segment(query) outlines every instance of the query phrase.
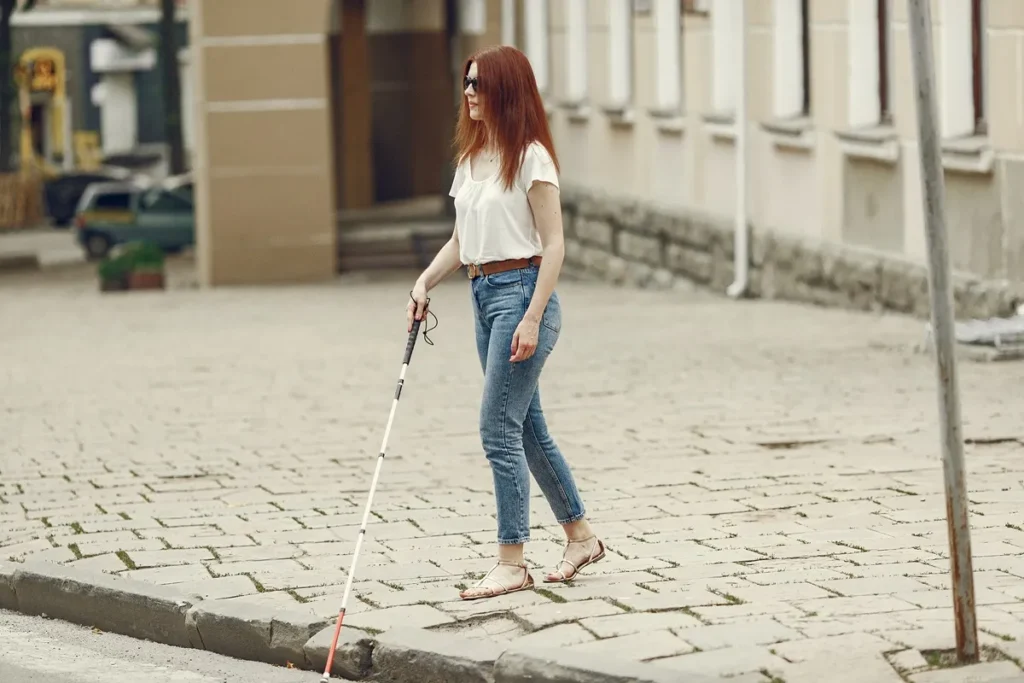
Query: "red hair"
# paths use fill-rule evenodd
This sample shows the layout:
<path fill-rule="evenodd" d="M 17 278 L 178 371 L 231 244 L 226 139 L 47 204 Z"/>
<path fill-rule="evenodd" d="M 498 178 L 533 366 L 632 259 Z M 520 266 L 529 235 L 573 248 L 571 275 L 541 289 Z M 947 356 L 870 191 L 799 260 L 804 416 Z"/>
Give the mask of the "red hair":
<path fill-rule="evenodd" d="M 468 75 L 471 64 L 476 61 L 479 81 L 478 90 L 486 121 L 476 121 L 470 118 L 467 100 L 463 95 L 454 141 L 456 165 L 484 148 L 488 141 L 488 133 L 492 135 L 501 157 L 500 175 L 507 189 L 511 189 L 521 166 L 526 149 L 535 141 L 543 145 L 549 153 L 555 165 L 556 171 L 560 170 L 543 102 L 538 89 L 534 72 L 528 58 L 518 49 L 508 46 L 493 46 L 479 50 L 468 58 L 464 66 L 463 75 Z"/>

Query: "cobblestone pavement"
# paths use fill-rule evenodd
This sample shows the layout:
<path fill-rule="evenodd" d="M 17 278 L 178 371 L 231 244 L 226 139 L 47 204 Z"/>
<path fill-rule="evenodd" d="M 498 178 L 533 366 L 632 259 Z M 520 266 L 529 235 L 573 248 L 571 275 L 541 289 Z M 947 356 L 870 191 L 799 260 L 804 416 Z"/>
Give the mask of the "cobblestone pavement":
<path fill-rule="evenodd" d="M 482 383 L 473 343 L 465 282 L 455 277 L 432 294 L 440 326 L 417 346 L 394 428 L 347 625 L 383 632 L 396 624 L 457 631 L 468 636 L 599 651 L 751 683 L 988 681 L 1023 675 L 1014 660 L 1024 657 L 1024 433 L 1020 365 L 961 363 L 979 623 L 989 662 L 964 669 L 943 669 L 941 653 L 954 639 L 933 365 L 911 348 L 922 340 L 922 321 L 765 302 L 735 302 L 695 293 L 638 291 L 565 281 L 560 289 L 565 313 L 563 335 L 541 385 L 551 428 L 575 468 L 592 519 L 610 548 L 609 556 L 576 582 L 487 601 L 459 602 L 456 591 L 490 568 L 495 530 L 490 473 L 477 441 L 477 406 Z M 343 278 L 329 285 L 99 295 L 92 280 L 23 278 L 0 283 L 4 391 L 0 396 L 0 558 L 38 558 L 184 587 L 208 598 L 297 606 L 328 618 L 335 616 L 406 341 L 404 311 L 411 275 Z M 537 578 L 561 556 L 560 532 L 535 487 L 529 557 Z"/>

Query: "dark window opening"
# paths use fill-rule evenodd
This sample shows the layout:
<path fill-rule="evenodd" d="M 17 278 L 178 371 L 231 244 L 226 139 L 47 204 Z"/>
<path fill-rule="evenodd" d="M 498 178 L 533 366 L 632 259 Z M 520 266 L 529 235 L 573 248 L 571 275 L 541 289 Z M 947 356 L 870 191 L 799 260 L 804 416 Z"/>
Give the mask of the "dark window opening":
<path fill-rule="evenodd" d="M 973 89 L 972 95 L 974 114 L 974 126 L 976 134 L 985 134 L 987 130 L 984 84 L 985 76 L 983 6 L 983 0 L 971 0 L 972 73 Z"/>
<path fill-rule="evenodd" d="M 130 209 L 131 203 L 131 195 L 127 193 L 112 193 L 100 195 L 94 200 L 94 209 L 110 209 L 125 210 Z"/>
<path fill-rule="evenodd" d="M 891 123 L 892 117 L 890 98 L 889 69 L 889 31 L 888 0 L 877 0 L 877 29 L 878 51 L 879 101 L 880 108 L 879 117 L 881 123 Z"/>

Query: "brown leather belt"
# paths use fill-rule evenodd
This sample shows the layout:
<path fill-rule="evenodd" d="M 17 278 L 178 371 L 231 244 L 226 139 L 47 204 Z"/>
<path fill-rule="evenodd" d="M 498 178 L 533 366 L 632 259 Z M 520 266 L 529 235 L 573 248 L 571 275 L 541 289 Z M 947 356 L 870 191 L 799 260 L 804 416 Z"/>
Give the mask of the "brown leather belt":
<path fill-rule="evenodd" d="M 479 265 L 475 264 L 466 264 L 468 277 L 474 279 L 482 275 L 488 275 L 512 270 L 525 268 L 531 265 L 540 266 L 542 260 L 542 256 L 534 256 L 530 258 L 513 259 L 491 262 Z"/>

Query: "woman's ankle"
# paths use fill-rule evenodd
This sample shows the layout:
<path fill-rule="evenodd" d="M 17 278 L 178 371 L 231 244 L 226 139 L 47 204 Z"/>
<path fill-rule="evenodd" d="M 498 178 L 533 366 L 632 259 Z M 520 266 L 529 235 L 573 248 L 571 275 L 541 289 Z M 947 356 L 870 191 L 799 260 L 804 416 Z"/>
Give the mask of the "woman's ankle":
<path fill-rule="evenodd" d="M 499 562 L 506 564 L 525 565 L 524 544 L 511 545 L 507 544 L 498 544 L 498 558 Z"/>
<path fill-rule="evenodd" d="M 564 531 L 569 542 L 580 542 L 591 538 L 595 535 L 588 519 L 584 518 L 579 520 L 562 525 Z"/>

